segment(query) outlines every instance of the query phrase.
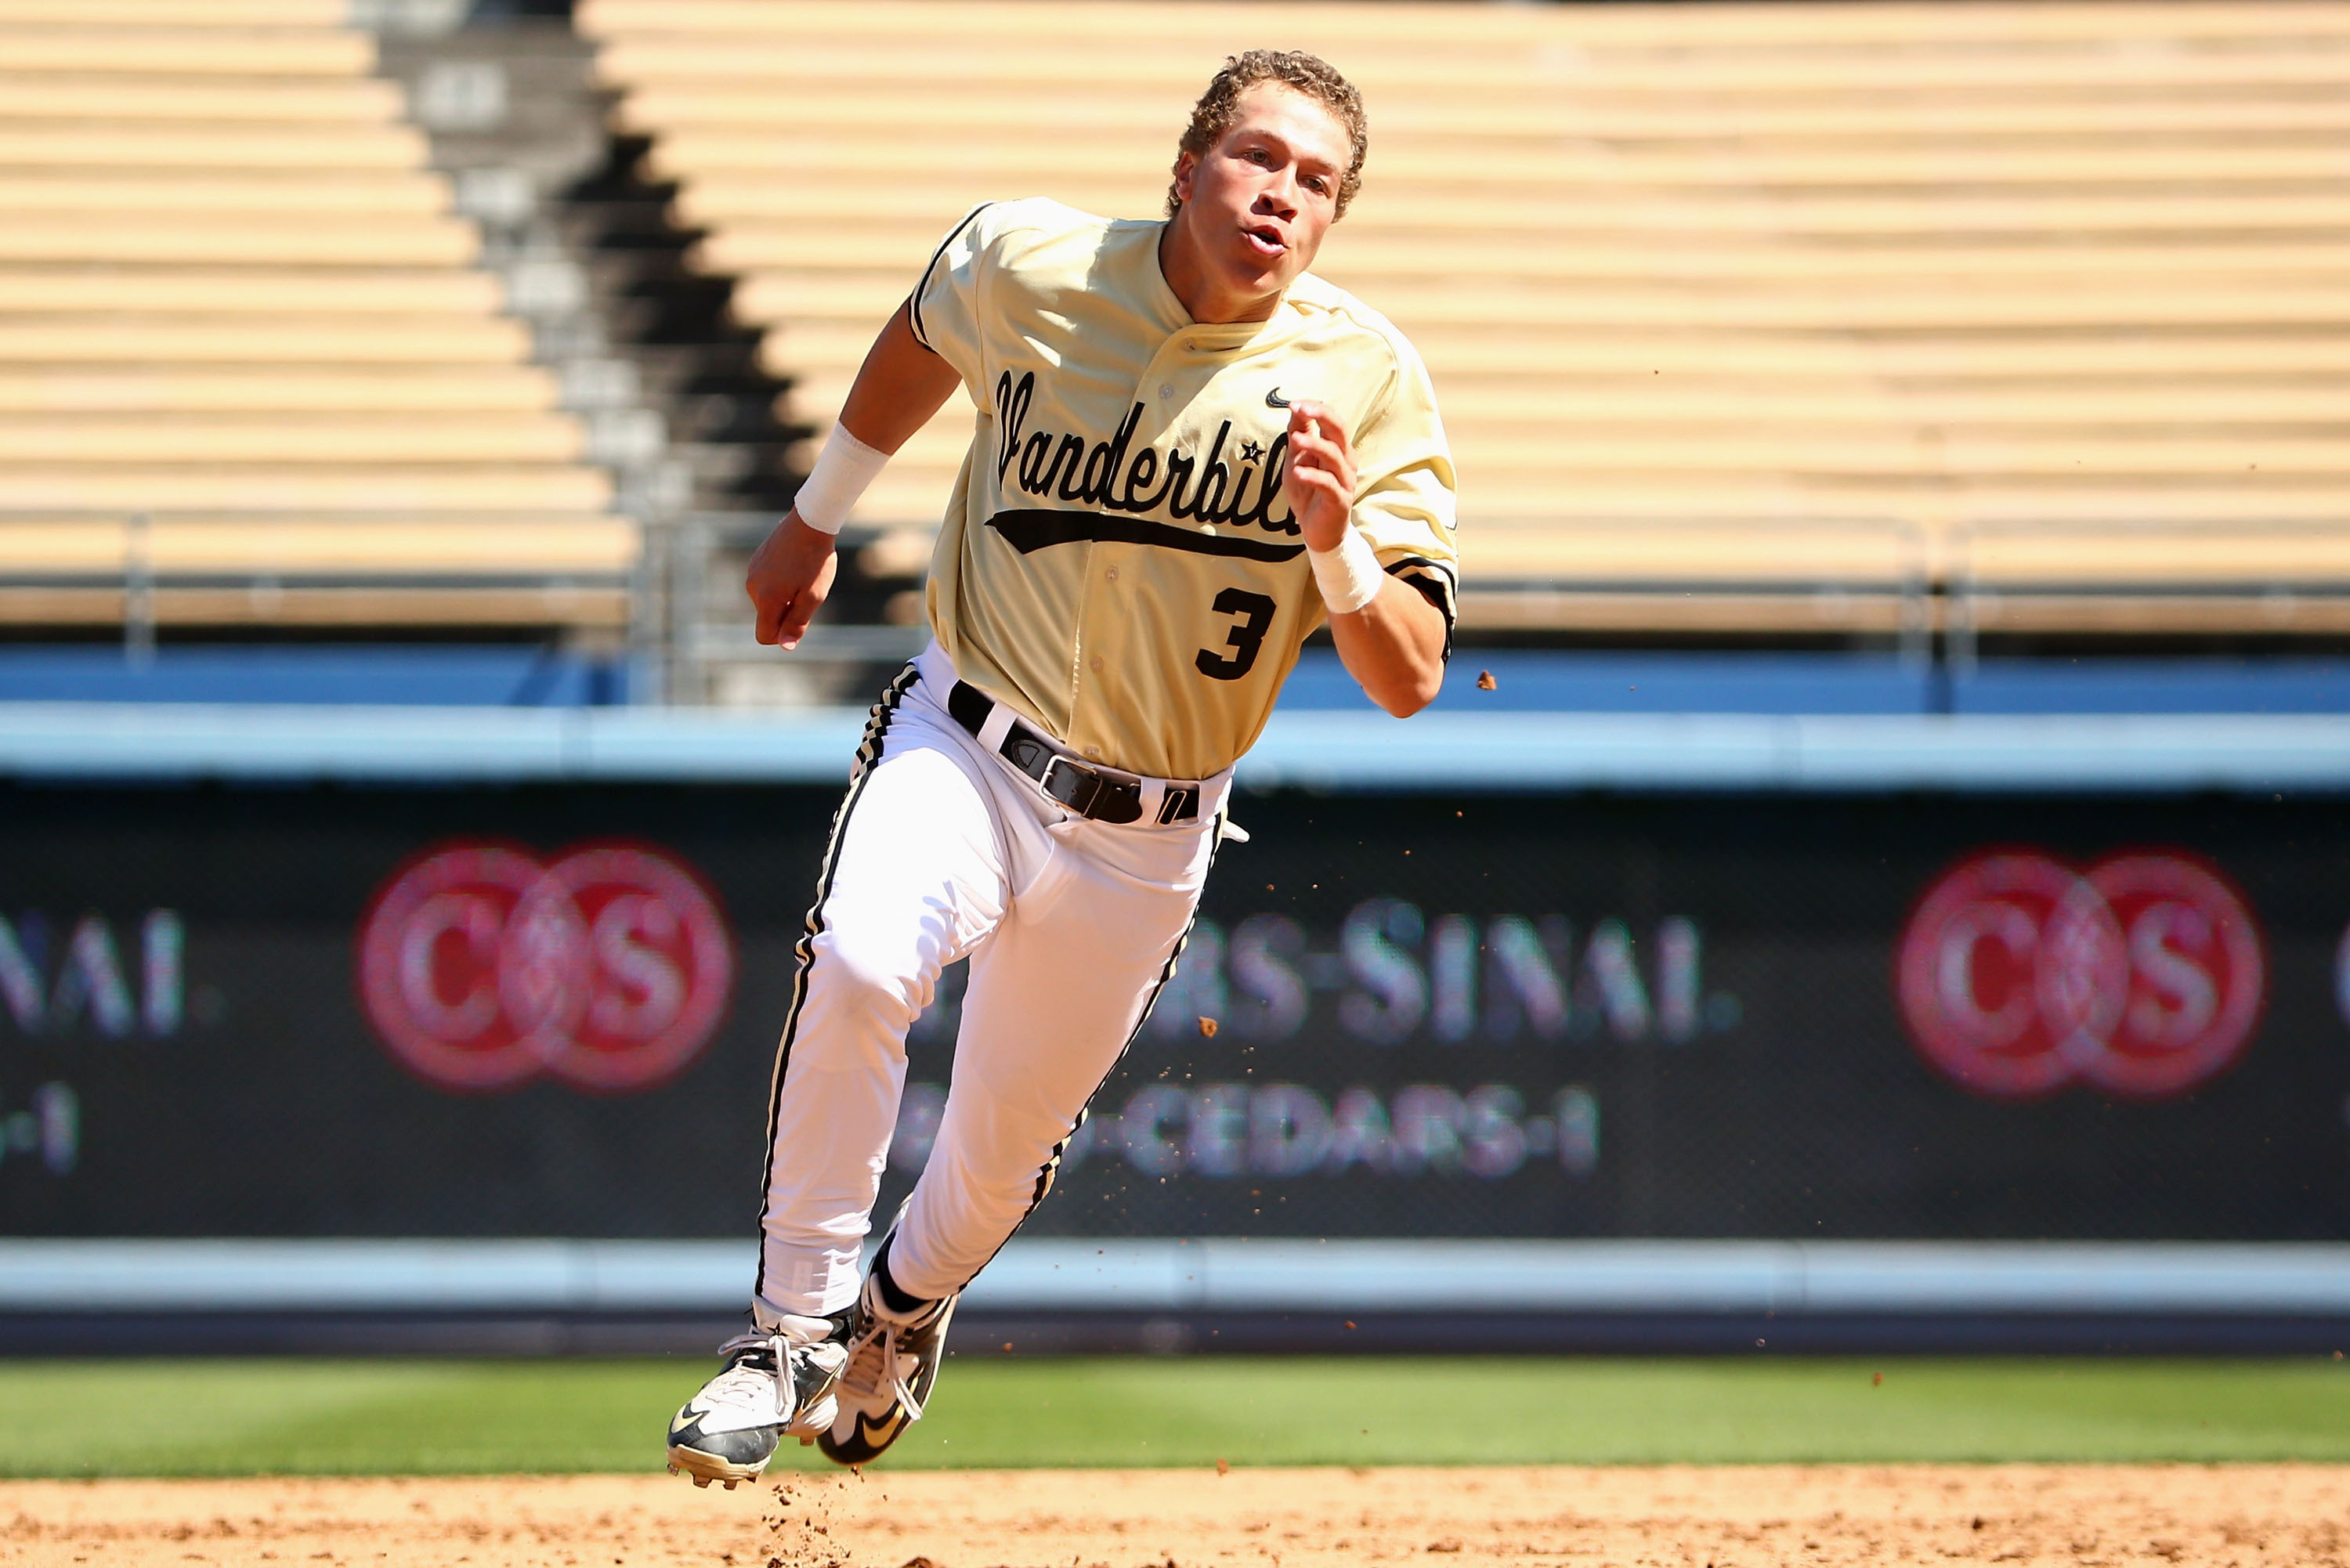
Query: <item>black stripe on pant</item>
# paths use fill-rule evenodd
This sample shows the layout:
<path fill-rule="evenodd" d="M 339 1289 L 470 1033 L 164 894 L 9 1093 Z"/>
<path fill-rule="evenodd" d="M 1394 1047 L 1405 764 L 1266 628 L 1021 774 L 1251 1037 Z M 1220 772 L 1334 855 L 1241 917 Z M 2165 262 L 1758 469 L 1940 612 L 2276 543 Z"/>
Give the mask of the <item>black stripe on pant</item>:
<path fill-rule="evenodd" d="M 823 929 L 823 909 L 831 891 L 841 845 L 847 824 L 873 769 L 883 754 L 885 739 L 899 703 L 919 680 L 919 670 L 911 663 L 890 682 L 871 711 L 858 752 L 849 788 L 836 814 L 819 874 L 815 897 L 795 950 L 796 962 L 793 989 L 775 1058 L 764 1144 L 766 1156 L 760 1186 L 760 1211 L 763 1220 L 773 1178 L 781 1101 L 792 1047 L 808 990 L 808 975 L 815 958 L 814 941 Z M 765 1246 L 763 1222 L 759 1265 L 754 1289 L 754 1299 L 764 1294 Z"/>

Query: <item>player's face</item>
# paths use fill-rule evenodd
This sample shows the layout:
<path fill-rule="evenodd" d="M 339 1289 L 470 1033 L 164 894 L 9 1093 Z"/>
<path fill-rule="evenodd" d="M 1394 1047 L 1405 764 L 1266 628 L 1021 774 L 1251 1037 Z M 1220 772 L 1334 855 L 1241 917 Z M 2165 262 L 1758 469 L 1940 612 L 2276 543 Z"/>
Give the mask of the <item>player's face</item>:
<path fill-rule="evenodd" d="M 1310 265 L 1336 212 L 1336 195 L 1352 151 L 1346 129 L 1323 104 L 1281 83 L 1258 83 L 1241 95 L 1236 119 L 1222 138 L 1197 161 L 1185 153 L 1175 176 L 1181 204 L 1171 238 L 1186 254 L 1180 260 L 1198 269 L 1202 300 L 1186 299 L 1201 319 L 1242 320 L 1268 315 L 1283 289 Z M 1201 316 L 1203 302 L 1216 314 Z"/>

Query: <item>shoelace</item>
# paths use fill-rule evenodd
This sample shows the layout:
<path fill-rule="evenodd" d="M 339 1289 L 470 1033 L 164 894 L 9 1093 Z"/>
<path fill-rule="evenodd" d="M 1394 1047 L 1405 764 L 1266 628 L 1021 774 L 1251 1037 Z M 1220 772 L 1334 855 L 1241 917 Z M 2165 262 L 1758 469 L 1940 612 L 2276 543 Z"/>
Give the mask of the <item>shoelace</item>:
<path fill-rule="evenodd" d="M 910 1387 L 910 1378 L 920 1372 L 920 1359 L 905 1352 L 899 1344 L 900 1326 L 877 1317 L 851 1344 L 849 1362 L 840 1376 L 843 1389 L 854 1396 L 871 1397 L 886 1387 L 910 1421 L 922 1417 L 922 1405 Z"/>
<path fill-rule="evenodd" d="M 777 1408 L 786 1420 L 795 1412 L 796 1397 L 789 1355 L 790 1343 L 782 1334 L 764 1334 L 754 1330 L 738 1335 L 721 1345 L 719 1355 L 735 1358 L 710 1386 L 712 1394 L 748 1405 L 764 1382 L 772 1382 Z M 760 1366 L 758 1353 L 764 1351 L 768 1365 Z"/>

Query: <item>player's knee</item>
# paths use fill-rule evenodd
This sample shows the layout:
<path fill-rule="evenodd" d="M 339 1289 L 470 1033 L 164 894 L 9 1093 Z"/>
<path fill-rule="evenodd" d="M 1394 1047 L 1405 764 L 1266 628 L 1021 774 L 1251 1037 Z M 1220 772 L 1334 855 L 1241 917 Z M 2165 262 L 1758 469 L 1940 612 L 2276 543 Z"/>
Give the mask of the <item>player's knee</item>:
<path fill-rule="evenodd" d="M 929 975 L 935 972 L 919 950 L 907 951 L 902 944 L 877 940 L 852 927 L 829 929 L 816 938 L 810 983 L 821 988 L 827 1005 L 864 1012 L 897 1031 L 902 1031 L 920 1012 L 930 988 Z"/>

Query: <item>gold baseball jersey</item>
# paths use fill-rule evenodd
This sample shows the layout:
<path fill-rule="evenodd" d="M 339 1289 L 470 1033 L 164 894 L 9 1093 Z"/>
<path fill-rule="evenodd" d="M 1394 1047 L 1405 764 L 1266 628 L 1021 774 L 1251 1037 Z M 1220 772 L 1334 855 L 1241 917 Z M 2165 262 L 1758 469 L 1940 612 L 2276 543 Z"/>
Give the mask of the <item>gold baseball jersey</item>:
<path fill-rule="evenodd" d="M 983 204 L 946 237 L 909 301 L 914 334 L 958 371 L 978 408 L 976 428 L 936 545 L 927 597 L 933 630 L 962 676 L 1089 760 L 1145 776 L 1199 780 L 1230 766 L 1260 734 L 1304 639 L 1326 616 L 1283 487 L 1290 401 L 1313 399 L 1331 406 L 1350 434 L 1359 472 L 1352 518 L 1383 564 L 1438 604 L 1451 627 L 1457 567 L 1454 470 L 1425 366 L 1393 324 L 1311 273 L 1294 282 L 1269 321 L 1197 324 L 1166 283 L 1157 257 L 1162 222 L 1104 220 L 1046 200 Z"/>

